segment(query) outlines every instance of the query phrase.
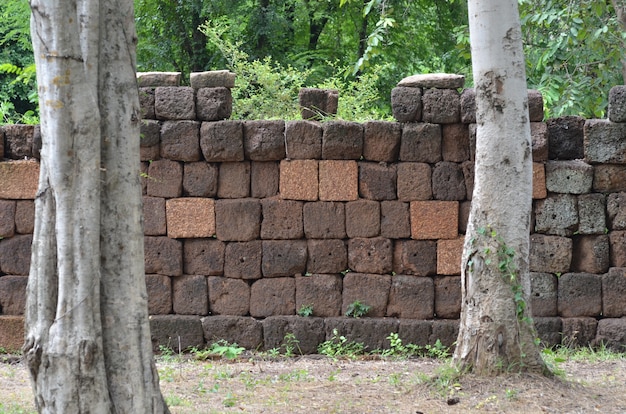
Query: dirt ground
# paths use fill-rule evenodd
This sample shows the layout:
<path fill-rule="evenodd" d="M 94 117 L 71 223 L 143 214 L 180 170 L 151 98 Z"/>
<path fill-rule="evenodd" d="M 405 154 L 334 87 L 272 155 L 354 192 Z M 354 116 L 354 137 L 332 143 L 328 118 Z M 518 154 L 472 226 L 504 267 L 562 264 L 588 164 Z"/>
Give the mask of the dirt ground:
<path fill-rule="evenodd" d="M 469 375 L 456 379 L 444 361 L 428 359 L 380 360 L 336 360 L 320 356 L 305 356 L 293 358 L 244 358 L 235 363 L 225 360 L 197 361 L 181 357 L 158 361 L 163 393 L 173 413 L 405 413 L 409 414 L 490 412 L 499 413 L 626 413 L 626 359 L 612 359 L 593 363 L 572 361 L 561 362 L 557 368 L 563 372 L 554 378 L 523 374 L 515 374 L 494 378 L 481 378 Z M 0 414 L 34 413 L 27 371 L 18 358 L 5 359 L 0 365 Z"/>

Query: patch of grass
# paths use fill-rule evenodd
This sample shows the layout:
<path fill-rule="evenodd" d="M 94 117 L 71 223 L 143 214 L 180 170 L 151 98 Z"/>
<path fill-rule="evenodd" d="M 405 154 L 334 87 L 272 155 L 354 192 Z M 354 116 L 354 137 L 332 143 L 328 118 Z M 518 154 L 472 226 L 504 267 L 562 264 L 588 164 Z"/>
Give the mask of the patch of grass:
<path fill-rule="evenodd" d="M 237 343 L 232 343 L 232 344 L 227 341 L 222 339 L 214 343 L 210 346 L 204 350 L 200 350 L 196 348 L 192 348 L 191 352 L 197 360 L 203 360 L 210 359 L 213 357 L 220 357 L 228 359 L 235 359 L 239 357 L 246 349 L 242 347 L 239 347 Z"/>
<path fill-rule="evenodd" d="M 318 353 L 331 357 L 335 359 L 338 357 L 346 357 L 352 359 L 365 354 L 365 344 L 358 342 L 350 341 L 344 336 L 338 333 L 337 329 L 333 329 L 333 335 L 330 339 L 320 344 L 318 348 Z"/>
<path fill-rule="evenodd" d="M 176 395 L 168 395 L 164 397 L 166 404 L 171 407 L 179 406 L 180 407 L 187 407 L 191 406 L 191 403 L 185 399 Z"/>

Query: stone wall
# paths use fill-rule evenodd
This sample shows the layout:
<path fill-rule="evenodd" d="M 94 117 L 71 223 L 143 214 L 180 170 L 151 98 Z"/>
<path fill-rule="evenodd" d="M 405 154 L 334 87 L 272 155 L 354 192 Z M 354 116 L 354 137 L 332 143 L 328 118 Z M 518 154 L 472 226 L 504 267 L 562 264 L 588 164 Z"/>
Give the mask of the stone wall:
<path fill-rule="evenodd" d="M 363 123 L 335 120 L 278 120 L 230 121 L 232 73 L 194 74 L 190 87 L 180 87 L 177 74 L 149 74 L 139 78 L 143 118 L 140 165 L 144 198 L 145 266 L 154 344 L 187 347 L 223 339 L 251 348 L 268 349 L 279 346 L 287 332 L 295 333 L 304 352 L 311 352 L 336 329 L 350 339 L 363 342 L 371 349 L 387 346 L 386 336 L 396 331 L 404 341 L 424 345 L 440 339 L 446 346 L 455 342 L 460 308 L 460 259 L 472 192 L 475 133 L 474 94 L 457 78 L 407 78 L 391 94 L 395 122 L 372 121 Z M 529 90 L 529 109 L 533 142 L 533 218 L 531 239 L 532 305 L 538 332 L 546 345 L 565 342 L 586 345 L 602 340 L 616 346 L 626 343 L 626 122 L 626 88 L 611 89 L 609 120 L 586 120 L 573 116 L 543 121 L 542 96 Z M 16 348 L 21 345 L 25 289 L 29 267 L 40 140 L 37 126 L 4 126 L 0 132 L 0 262 L 0 347 Z M 320 112 L 333 113 L 338 95 L 332 91 L 302 90 L 303 116 L 315 118 Z M 359 319 L 342 316 L 356 299 L 372 307 L 368 315 Z M 312 317 L 297 316 L 299 308 L 312 304 Z"/>

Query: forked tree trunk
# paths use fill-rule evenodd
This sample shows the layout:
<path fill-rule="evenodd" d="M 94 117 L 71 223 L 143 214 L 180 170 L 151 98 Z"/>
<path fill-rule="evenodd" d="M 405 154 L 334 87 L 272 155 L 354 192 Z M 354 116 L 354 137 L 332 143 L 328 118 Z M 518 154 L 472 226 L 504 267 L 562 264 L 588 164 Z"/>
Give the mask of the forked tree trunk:
<path fill-rule="evenodd" d="M 168 413 L 159 386 L 151 349 L 143 264 L 143 244 L 139 171 L 139 107 L 135 73 L 135 35 L 132 0 L 31 0 L 31 25 L 40 101 L 42 142 L 39 187 L 35 202 L 36 214 L 31 267 L 27 294 L 25 355 L 30 371 L 38 412 L 46 413 Z"/>
<path fill-rule="evenodd" d="M 530 315 L 529 297 L 530 287 L 528 259 L 532 185 L 532 151 L 529 122 L 527 90 L 517 0 L 468 0 L 474 83 L 476 92 L 477 120 L 477 134 L 474 190 L 462 261 L 462 306 L 460 328 L 454 358 L 461 367 L 482 375 L 496 374 L 513 370 L 544 370 L 544 365 L 535 341 L 536 335 Z"/>

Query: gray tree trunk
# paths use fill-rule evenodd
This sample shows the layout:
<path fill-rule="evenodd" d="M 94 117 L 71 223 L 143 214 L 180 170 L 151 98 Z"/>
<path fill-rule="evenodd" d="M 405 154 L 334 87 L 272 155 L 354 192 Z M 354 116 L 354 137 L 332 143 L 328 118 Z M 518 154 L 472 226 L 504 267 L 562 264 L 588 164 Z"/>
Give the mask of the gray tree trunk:
<path fill-rule="evenodd" d="M 527 90 L 517 0 L 469 0 L 468 4 L 474 81 L 476 91 L 477 119 L 477 134 L 474 190 L 462 261 L 462 307 L 460 328 L 454 359 L 461 367 L 483 375 L 496 374 L 513 370 L 544 370 L 544 365 L 535 341 L 536 335 L 530 315 L 529 297 L 530 287 L 528 259 L 532 185 L 532 150 L 528 112 Z"/>
<path fill-rule="evenodd" d="M 617 18 L 621 26 L 622 31 L 626 32 L 626 0 L 612 0 L 612 4 L 616 13 Z M 622 68 L 622 76 L 624 84 L 626 84 L 626 57 L 621 58 Z M 621 45 L 622 51 L 622 55 L 626 55 L 626 44 L 623 40 Z"/>
<path fill-rule="evenodd" d="M 31 27 L 40 100 L 42 143 L 39 187 L 35 202 L 36 212 L 32 259 L 27 294 L 25 355 L 30 371 L 38 411 L 44 413 L 168 413 L 160 392 L 151 347 L 143 263 L 143 243 L 139 173 L 139 107 L 135 73 L 135 34 L 132 2 L 121 0 L 65 0 L 57 2 L 31 0 Z"/>

